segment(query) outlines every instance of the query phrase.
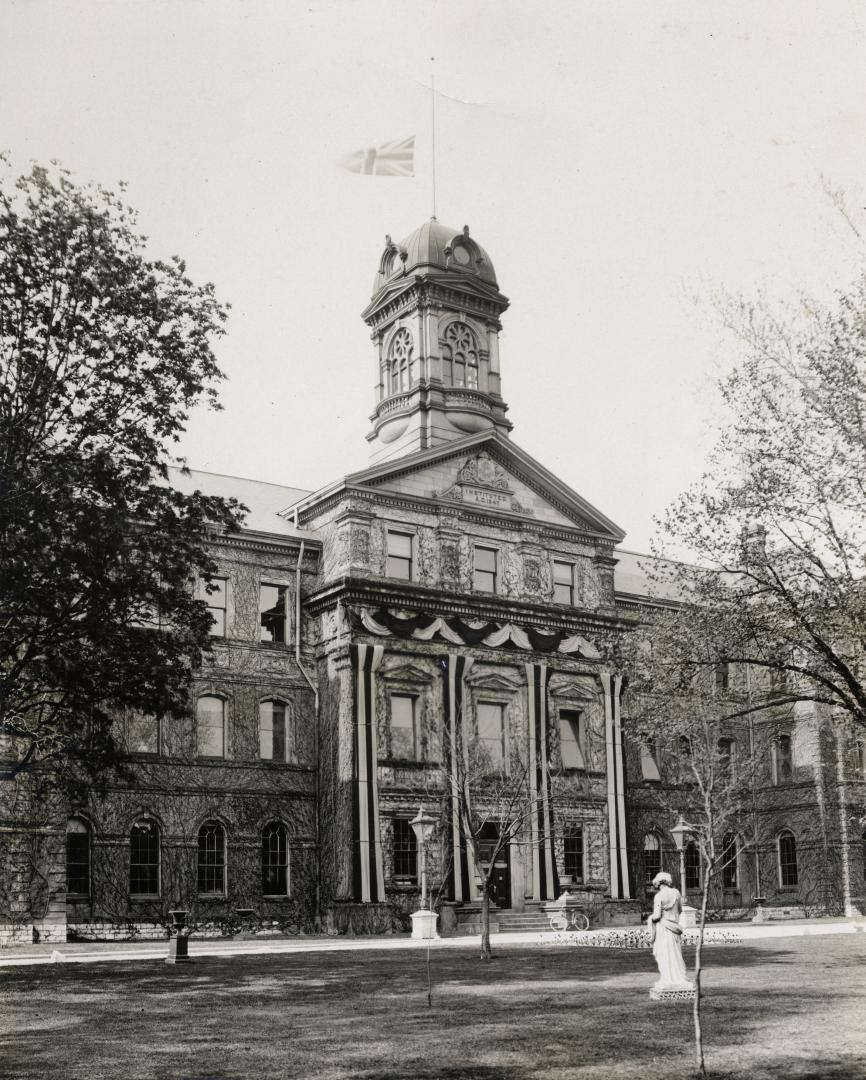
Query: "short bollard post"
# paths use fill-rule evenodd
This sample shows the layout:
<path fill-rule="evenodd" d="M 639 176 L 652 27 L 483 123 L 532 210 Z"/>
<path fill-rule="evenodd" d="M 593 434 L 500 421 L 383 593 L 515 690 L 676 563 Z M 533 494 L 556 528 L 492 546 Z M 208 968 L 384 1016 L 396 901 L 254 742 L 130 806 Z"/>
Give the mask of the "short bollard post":
<path fill-rule="evenodd" d="M 165 961 L 170 964 L 191 962 L 188 953 L 189 929 L 186 925 L 187 910 L 170 910 L 169 914 L 172 919 L 171 936 L 169 942 L 169 951 Z"/>

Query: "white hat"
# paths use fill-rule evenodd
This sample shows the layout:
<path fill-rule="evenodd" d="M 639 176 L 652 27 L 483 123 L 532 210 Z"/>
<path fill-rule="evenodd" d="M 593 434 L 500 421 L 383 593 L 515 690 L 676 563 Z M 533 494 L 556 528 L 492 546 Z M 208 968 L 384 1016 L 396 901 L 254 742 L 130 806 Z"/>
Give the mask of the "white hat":
<path fill-rule="evenodd" d="M 672 886 L 673 883 L 671 874 L 662 871 L 655 875 L 652 881 L 652 885 L 657 888 L 662 884 Z"/>

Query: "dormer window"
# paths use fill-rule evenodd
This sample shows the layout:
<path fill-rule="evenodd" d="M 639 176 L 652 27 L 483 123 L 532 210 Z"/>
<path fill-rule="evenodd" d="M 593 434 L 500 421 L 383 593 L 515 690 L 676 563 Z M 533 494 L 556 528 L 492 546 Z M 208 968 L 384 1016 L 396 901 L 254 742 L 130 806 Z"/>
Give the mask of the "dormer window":
<path fill-rule="evenodd" d="M 474 333 L 467 324 L 460 322 L 453 322 L 448 325 L 442 342 L 443 376 L 446 385 L 457 387 L 478 388 L 478 347 Z"/>
<path fill-rule="evenodd" d="M 395 394 L 410 390 L 413 380 L 413 341 L 410 331 L 405 328 L 400 328 L 395 334 L 390 346 L 388 363 L 389 381 L 389 394 Z"/>

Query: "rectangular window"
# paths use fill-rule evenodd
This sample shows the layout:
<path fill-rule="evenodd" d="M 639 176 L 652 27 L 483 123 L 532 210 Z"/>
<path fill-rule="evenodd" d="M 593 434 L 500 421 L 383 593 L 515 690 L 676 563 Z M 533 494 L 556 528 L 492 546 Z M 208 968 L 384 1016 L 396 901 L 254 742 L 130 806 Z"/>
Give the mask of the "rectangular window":
<path fill-rule="evenodd" d="M 396 759 L 411 760 L 417 760 L 416 715 L 416 698 L 410 695 L 392 694 L 390 700 L 390 711 L 391 757 Z"/>
<path fill-rule="evenodd" d="M 224 637 L 226 632 L 226 611 L 227 579 L 223 577 L 215 577 L 210 579 L 209 586 L 204 579 L 199 579 L 197 585 L 197 598 L 205 602 L 213 620 L 210 630 L 211 636 Z"/>
<path fill-rule="evenodd" d="M 402 580 L 412 580 L 413 576 L 412 553 L 412 544 L 413 538 L 411 534 L 388 530 L 387 539 L 386 576 Z"/>
<path fill-rule="evenodd" d="M 413 829 L 408 819 L 394 819 L 393 823 L 392 844 L 392 853 L 393 877 L 413 880 L 417 880 L 417 840 Z"/>
<path fill-rule="evenodd" d="M 138 713 L 128 715 L 126 729 L 126 747 L 128 753 L 156 755 L 160 754 L 160 719 L 156 716 Z"/>
<path fill-rule="evenodd" d="M 483 766 L 497 770 L 501 768 L 505 760 L 505 739 L 504 708 L 502 704 L 495 703 L 479 702 L 476 708 L 477 732 L 479 749 Z"/>
<path fill-rule="evenodd" d="M 774 780 L 776 785 L 787 783 L 791 781 L 793 776 L 792 757 L 792 745 L 790 735 L 783 734 L 778 736 L 775 740 L 773 749 L 774 753 Z"/>
<path fill-rule="evenodd" d="M 654 878 L 661 870 L 661 845 L 658 836 L 653 833 L 647 833 L 644 838 L 643 864 L 644 870 L 644 881 L 647 886 L 651 885 Z"/>
<path fill-rule="evenodd" d="M 267 701 L 260 704 L 260 756 L 262 760 L 285 762 L 289 759 L 288 755 L 289 745 L 287 726 L 286 708 L 283 703 L 275 701 Z"/>
<path fill-rule="evenodd" d="M 726 834 L 723 840 L 722 863 L 722 869 L 723 889 L 736 889 L 738 884 L 737 861 L 737 843 L 734 834 Z"/>
<path fill-rule="evenodd" d="M 684 855 L 685 871 L 685 886 L 687 890 L 698 890 L 701 886 L 701 875 L 700 854 L 697 845 L 693 843 L 689 843 L 686 847 Z"/>
<path fill-rule="evenodd" d="M 67 893 L 79 896 L 88 896 L 90 892 L 90 831 L 84 823 L 76 819 L 71 819 L 67 827 L 66 842 L 66 869 Z"/>
<path fill-rule="evenodd" d="M 572 606 L 574 602 L 574 564 L 558 560 L 553 560 L 554 602 Z"/>
<path fill-rule="evenodd" d="M 559 713 L 559 725 L 562 768 L 585 769 L 586 765 L 583 750 L 582 727 L 582 714 L 576 710 L 561 709 Z"/>
<path fill-rule="evenodd" d="M 651 737 L 647 737 L 641 744 L 641 769 L 642 779 L 646 781 L 656 782 L 660 782 L 660 773 L 658 761 L 658 756 L 656 740 Z"/>
<path fill-rule="evenodd" d="M 224 704 L 222 699 L 212 696 L 204 696 L 198 699 L 196 715 L 197 719 L 197 756 L 223 758 L 225 753 Z"/>
<path fill-rule="evenodd" d="M 496 593 L 497 566 L 497 550 L 480 546 L 474 546 L 474 569 L 473 586 L 475 590 Z"/>
<path fill-rule="evenodd" d="M 723 737 L 718 740 L 719 764 L 722 775 L 729 778 L 733 775 L 736 754 L 735 751 L 735 742 L 732 738 Z"/>
<path fill-rule="evenodd" d="M 260 587 L 260 600 L 259 604 L 260 620 L 260 641 L 268 643 L 284 643 L 288 640 L 286 636 L 287 616 L 287 602 L 288 586 L 272 585 L 262 583 Z"/>
<path fill-rule="evenodd" d="M 584 881 L 584 840 L 582 827 L 572 826 L 566 830 L 564 837 L 564 873 L 567 877 L 571 877 L 577 884 Z"/>

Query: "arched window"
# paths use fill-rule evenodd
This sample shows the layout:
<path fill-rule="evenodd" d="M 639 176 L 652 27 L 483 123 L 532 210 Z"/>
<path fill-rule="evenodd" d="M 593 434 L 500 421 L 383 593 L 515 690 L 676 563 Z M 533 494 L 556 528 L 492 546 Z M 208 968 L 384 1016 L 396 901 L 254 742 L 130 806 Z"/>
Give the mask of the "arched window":
<path fill-rule="evenodd" d="M 267 824 L 262 833 L 262 894 L 272 896 L 287 896 L 289 891 L 289 873 L 288 840 L 286 827 L 280 823 L 274 822 Z"/>
<path fill-rule="evenodd" d="M 267 700 L 260 703 L 260 756 L 262 760 L 284 762 L 295 760 L 293 743 L 288 711 L 285 703 L 278 700 Z"/>
<path fill-rule="evenodd" d="M 661 846 L 659 838 L 655 833 L 650 832 L 644 835 L 643 852 L 644 876 L 645 884 L 650 885 L 654 877 L 660 872 L 662 867 L 661 858 Z"/>
<path fill-rule="evenodd" d="M 779 883 L 782 888 L 795 888 L 798 883 L 798 874 L 795 836 L 787 829 L 778 836 L 778 859 Z"/>
<path fill-rule="evenodd" d="M 738 852 L 736 836 L 732 833 L 726 833 L 723 838 L 722 849 L 722 871 L 723 889 L 738 889 Z"/>
<path fill-rule="evenodd" d="M 685 885 L 685 890 L 698 890 L 701 886 L 701 864 L 699 848 L 692 840 L 686 846 L 684 851 Z"/>
<path fill-rule="evenodd" d="M 66 879 L 67 893 L 72 896 L 86 897 L 90 895 L 91 865 L 91 839 L 89 825 L 83 819 L 71 818 L 67 820 L 66 835 Z"/>
<path fill-rule="evenodd" d="M 198 853 L 197 872 L 198 893 L 225 895 L 225 874 L 226 870 L 225 847 L 225 831 L 218 822 L 207 822 L 200 829 L 198 835 Z"/>
<path fill-rule="evenodd" d="M 211 695 L 206 695 L 198 698 L 196 711 L 197 719 L 197 755 L 203 757 L 212 757 L 221 758 L 225 757 L 225 703 L 222 698 Z"/>
<path fill-rule="evenodd" d="M 144 820 L 136 823 L 132 828 L 130 834 L 130 893 L 137 895 L 160 895 L 160 832 L 155 822 Z"/>
<path fill-rule="evenodd" d="M 460 322 L 451 322 L 446 329 L 442 345 L 443 365 L 443 379 L 447 386 L 478 388 L 478 350 L 474 333 L 467 324 Z"/>
<path fill-rule="evenodd" d="M 401 327 L 395 334 L 390 346 L 388 367 L 389 373 L 389 393 L 394 394 L 410 390 L 413 380 L 413 356 L 414 346 L 410 330 Z"/>

